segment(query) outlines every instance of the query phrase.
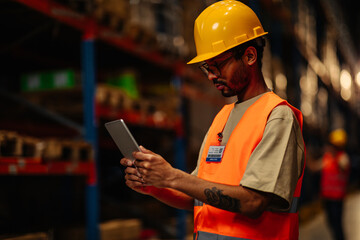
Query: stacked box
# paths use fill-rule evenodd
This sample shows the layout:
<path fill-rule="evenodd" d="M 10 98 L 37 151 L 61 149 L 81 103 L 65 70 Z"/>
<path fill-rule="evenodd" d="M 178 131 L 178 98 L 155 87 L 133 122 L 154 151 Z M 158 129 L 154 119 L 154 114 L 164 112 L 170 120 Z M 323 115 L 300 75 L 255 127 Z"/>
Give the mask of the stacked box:
<path fill-rule="evenodd" d="M 100 224 L 101 239 L 104 240 L 116 240 L 120 239 L 125 240 L 138 240 L 140 237 L 142 226 L 142 222 L 138 219 L 128 219 L 122 220 L 120 219 L 117 219 L 106 222 Z"/>
<path fill-rule="evenodd" d="M 92 146 L 90 143 L 80 140 L 66 140 L 53 138 L 43 139 L 20 135 L 17 133 L 12 131 L 0 130 L 0 157 L 21 157 L 38 159 L 40 163 L 42 157 L 44 162 L 67 161 L 75 163 L 78 162 L 86 162 L 94 160 L 94 151 Z"/>
<path fill-rule="evenodd" d="M 85 162 L 90 161 L 94 159 L 94 154 L 92 146 L 88 143 L 83 141 L 76 141 L 66 140 L 68 141 L 63 141 L 61 142 L 62 148 L 62 152 L 61 159 L 66 161 L 75 162 Z"/>
<path fill-rule="evenodd" d="M 42 156 L 44 145 L 43 141 L 37 138 L 26 136 L 20 135 L 13 131 L 0 130 L 0 157 L 22 157 L 35 158 L 40 160 Z"/>
<path fill-rule="evenodd" d="M 15 132 L 13 131 L 0 130 L 0 156 L 13 157 L 23 156 L 22 155 L 22 151 L 23 141 L 22 137 Z"/>
<path fill-rule="evenodd" d="M 113 87 L 106 84 L 98 84 L 96 91 L 96 99 L 97 103 L 103 106 L 109 107 L 113 109 L 114 110 L 131 110 L 133 105 L 134 100 L 127 95 L 125 91 L 119 88 Z"/>
<path fill-rule="evenodd" d="M 124 113 L 127 117 L 131 118 L 130 115 L 134 113 L 136 114 L 136 119 L 131 119 L 150 126 L 172 128 L 179 115 L 178 113 L 179 99 L 177 93 L 167 86 L 163 85 L 155 87 L 148 88 L 146 95 L 147 96 L 136 99 L 131 98 L 123 89 L 105 84 L 98 84 L 96 92 L 96 100 L 98 105 L 110 110 L 109 117 L 115 116 L 119 116 L 118 114 Z"/>
<path fill-rule="evenodd" d="M 60 142 L 56 139 L 46 139 L 46 143 L 44 149 L 43 157 L 45 162 L 48 162 L 59 161 L 62 153 L 62 146 Z"/>
<path fill-rule="evenodd" d="M 49 240 L 50 238 L 47 233 L 29 233 L 31 234 L 27 234 L 19 236 L 13 237 L 8 237 L 2 238 L 0 239 L 7 240 Z"/>
<path fill-rule="evenodd" d="M 118 74 L 114 76 L 109 77 L 106 81 L 108 85 L 116 87 L 123 90 L 128 96 L 129 97 L 133 99 L 137 99 L 141 96 L 139 96 L 139 92 L 137 84 L 136 74 L 135 72 L 130 70 L 120 74 Z"/>
<path fill-rule="evenodd" d="M 44 142 L 40 139 L 32 137 L 27 136 L 23 136 L 22 139 L 22 154 L 20 154 L 24 157 L 41 158 L 43 153 L 44 147 Z"/>
<path fill-rule="evenodd" d="M 94 160 L 94 152 L 92 146 L 88 143 L 84 141 L 65 140 L 57 139 L 47 139 L 44 145 L 44 149 L 43 158 L 45 162 L 49 162 L 66 161 L 74 163 L 81 162 L 88 162 Z"/>
<path fill-rule="evenodd" d="M 94 15 L 98 22 L 102 24 L 106 25 L 115 30 L 122 30 L 124 26 L 129 18 L 129 1 L 125 0 L 95 0 L 94 3 Z"/>

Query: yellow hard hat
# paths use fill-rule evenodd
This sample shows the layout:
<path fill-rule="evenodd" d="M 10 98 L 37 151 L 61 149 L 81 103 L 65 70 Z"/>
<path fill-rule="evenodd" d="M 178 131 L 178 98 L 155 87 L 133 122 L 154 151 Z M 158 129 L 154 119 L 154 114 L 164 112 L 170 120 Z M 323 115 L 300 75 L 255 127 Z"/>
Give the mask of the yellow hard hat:
<path fill-rule="evenodd" d="M 264 30 L 256 14 L 246 5 L 238 1 L 232 0 L 223 0 L 215 3 L 206 8 L 197 18 L 194 25 L 194 38 L 197 52 L 197 56 L 187 63 L 190 64 L 200 62 L 214 57 L 236 46 L 254 39 L 267 34 Z"/>
<path fill-rule="evenodd" d="M 329 135 L 329 142 L 332 144 L 336 146 L 341 147 L 345 146 L 345 145 L 347 141 L 347 134 L 345 130 L 341 129 L 337 129 L 332 131 L 331 131 Z"/>

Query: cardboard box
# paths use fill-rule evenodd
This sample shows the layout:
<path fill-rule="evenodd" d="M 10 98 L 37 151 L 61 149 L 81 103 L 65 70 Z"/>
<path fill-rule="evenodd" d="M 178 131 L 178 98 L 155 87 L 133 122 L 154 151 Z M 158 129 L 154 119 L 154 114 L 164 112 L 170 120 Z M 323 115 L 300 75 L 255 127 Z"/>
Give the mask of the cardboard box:
<path fill-rule="evenodd" d="M 101 240 L 120 240 L 118 239 L 127 240 L 138 240 L 140 236 L 142 227 L 142 222 L 138 219 L 124 219 L 126 220 L 119 219 L 115 219 L 110 221 L 106 222 L 100 224 Z"/>
<path fill-rule="evenodd" d="M 14 237 L 8 237 L 2 238 L 0 239 L 9 240 L 48 240 L 51 238 L 45 233 L 30 233 L 32 234 L 28 234 Z"/>

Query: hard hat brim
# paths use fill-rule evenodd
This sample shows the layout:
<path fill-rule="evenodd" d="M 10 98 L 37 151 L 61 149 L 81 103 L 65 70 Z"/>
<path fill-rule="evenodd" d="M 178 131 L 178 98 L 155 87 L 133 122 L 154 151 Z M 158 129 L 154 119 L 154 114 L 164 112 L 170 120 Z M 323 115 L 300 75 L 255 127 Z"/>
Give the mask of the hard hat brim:
<path fill-rule="evenodd" d="M 203 54 L 199 55 L 195 57 L 186 64 L 191 64 L 200 62 L 211 59 L 230 49 L 252 40 L 263 36 L 268 34 L 268 32 L 263 32 L 263 33 L 248 39 L 246 41 L 236 44 L 232 46 L 230 46 L 224 50 L 216 52 L 210 52 Z"/>
<path fill-rule="evenodd" d="M 189 64 L 198 63 L 212 58 L 217 56 L 218 55 L 222 53 L 221 50 L 220 52 L 214 53 L 215 52 L 205 54 L 199 55 L 195 57 L 191 60 L 188 62 L 186 63 Z"/>

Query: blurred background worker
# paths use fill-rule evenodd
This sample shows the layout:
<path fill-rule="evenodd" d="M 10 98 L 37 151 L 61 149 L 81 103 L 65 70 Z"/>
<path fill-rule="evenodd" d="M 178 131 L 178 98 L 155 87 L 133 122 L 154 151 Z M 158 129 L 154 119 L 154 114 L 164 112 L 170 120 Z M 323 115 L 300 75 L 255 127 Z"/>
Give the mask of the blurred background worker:
<path fill-rule="evenodd" d="M 223 107 L 215 118 L 203 142 L 199 155 L 197 168 L 192 175 L 174 168 L 162 157 L 142 147 L 141 152 L 133 153 L 136 159 L 134 163 L 129 159 L 123 158 L 121 162 L 126 168 L 126 184 L 131 188 L 141 193 L 148 194 L 165 203 L 174 207 L 194 210 L 194 234 L 196 240 L 217 239 L 298 239 L 299 232 L 297 206 L 300 195 L 304 164 L 304 143 L 302 135 L 302 113 L 267 88 L 261 69 L 261 62 L 265 42 L 263 36 L 267 34 L 256 15 L 249 7 L 238 1 L 226 0 L 217 2 L 205 9 L 195 21 L 194 34 L 197 56 L 188 63 L 201 63 L 200 68 L 206 76 L 215 86 L 224 97 L 237 97 L 236 101 Z"/>
<path fill-rule="evenodd" d="M 328 222 L 332 230 L 336 240 L 340 240 L 344 239 L 343 226 L 343 204 L 346 193 L 348 179 L 350 171 L 350 164 L 349 157 L 345 151 L 345 147 L 347 142 L 347 133 L 342 129 L 336 129 L 329 134 L 329 141 L 330 145 L 326 147 L 322 160 L 321 175 L 321 197 L 322 197 L 327 216 Z"/>
<path fill-rule="evenodd" d="M 347 132 L 343 129 L 339 128 L 330 132 L 328 136 L 328 143 L 324 148 L 321 158 L 308 158 L 307 167 L 313 172 L 320 172 L 320 194 L 326 215 L 328 224 L 335 239 L 340 240 L 344 239 L 343 224 L 343 205 L 347 190 L 348 181 L 350 172 L 350 162 L 349 157 L 345 150 L 347 139 Z"/>

